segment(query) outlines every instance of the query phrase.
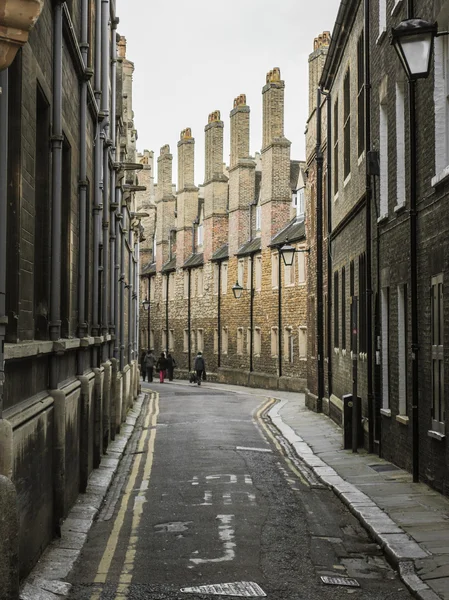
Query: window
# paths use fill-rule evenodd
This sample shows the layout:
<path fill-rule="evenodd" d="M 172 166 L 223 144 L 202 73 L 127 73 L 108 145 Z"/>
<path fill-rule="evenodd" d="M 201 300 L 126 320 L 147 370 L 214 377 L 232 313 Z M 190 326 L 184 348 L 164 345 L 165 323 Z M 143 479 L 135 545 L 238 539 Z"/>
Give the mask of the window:
<path fill-rule="evenodd" d="M 246 348 L 246 353 L 249 354 L 250 354 L 251 348 L 251 328 L 247 328 Z"/>
<path fill-rule="evenodd" d="M 300 326 L 298 330 L 298 342 L 299 358 L 303 360 L 307 358 L 307 327 L 305 326 Z"/>
<path fill-rule="evenodd" d="M 262 290 L 261 289 L 262 275 L 262 257 L 263 256 L 259 255 L 255 257 L 255 289 L 258 291 Z"/>
<path fill-rule="evenodd" d="M 150 301 L 154 301 L 155 297 L 155 291 L 156 279 L 155 277 L 151 277 L 150 279 L 149 277 L 150 295 Z"/>
<path fill-rule="evenodd" d="M 379 150 L 380 172 L 380 218 L 387 216 L 388 212 L 388 118 L 386 101 L 380 104 L 379 138 Z"/>
<path fill-rule="evenodd" d="M 218 354 L 219 344 L 218 337 L 219 339 L 218 333 L 218 329 L 214 329 L 214 354 Z"/>
<path fill-rule="evenodd" d="M 261 206 L 259 202 L 256 207 L 256 230 L 259 231 L 261 230 Z"/>
<path fill-rule="evenodd" d="M 150 348 L 153 349 L 154 347 L 154 331 L 152 328 L 150 331 Z"/>
<path fill-rule="evenodd" d="M 191 349 L 191 353 L 194 354 L 196 353 L 195 344 L 195 339 L 196 339 L 194 330 L 191 330 L 191 336 L 190 341 Z"/>
<path fill-rule="evenodd" d="M 358 156 L 361 156 L 365 148 L 365 109 L 364 86 L 364 33 L 362 32 L 357 43 L 357 111 L 358 133 Z"/>
<path fill-rule="evenodd" d="M 435 114 L 435 157 L 436 177 L 449 166 L 449 38 L 445 36 L 435 38 L 434 65 L 434 92 Z M 445 30 L 449 28 L 449 21 L 439 19 L 438 20 L 440 30 Z"/>
<path fill-rule="evenodd" d="M 199 296 L 203 296 L 204 292 L 204 282 L 203 269 L 201 268 L 197 270 L 197 295 Z"/>
<path fill-rule="evenodd" d="M 348 177 L 351 171 L 351 126 L 350 103 L 350 70 L 349 67 L 345 74 L 344 83 L 344 106 L 343 108 L 344 112 L 343 116 L 344 138 L 344 154 L 343 158 L 344 162 L 344 180 Z"/>
<path fill-rule="evenodd" d="M 304 187 L 300 189 L 299 189 L 297 193 L 296 212 L 297 217 L 300 219 L 304 219 L 305 211 L 305 189 Z"/>
<path fill-rule="evenodd" d="M 339 187 L 339 138 L 338 140 L 339 132 L 339 102 L 337 97 L 334 104 L 333 117 L 333 160 L 334 182 L 334 196 L 338 193 Z"/>
<path fill-rule="evenodd" d="M 272 327 L 271 330 L 271 356 L 273 357 L 277 357 L 278 355 L 278 328 L 276 327 Z"/>
<path fill-rule="evenodd" d="M 228 264 L 229 263 L 226 262 L 222 263 L 221 272 L 221 294 L 224 295 L 227 293 L 227 282 L 228 276 L 227 278 L 228 272 Z"/>
<path fill-rule="evenodd" d="M 51 220 L 50 209 L 50 118 L 49 105 L 42 91 L 38 85 L 36 97 L 36 135 L 35 158 L 35 207 L 34 234 L 35 238 L 34 249 L 34 333 L 35 339 L 42 340 L 47 338 L 48 334 L 49 301 L 50 261 L 50 224 Z"/>
<path fill-rule="evenodd" d="M 310 309 L 309 307 L 310 313 L 310 322 L 314 324 L 316 323 L 316 314 L 315 297 L 311 295 L 310 300 Z M 316 358 L 316 327 L 314 326 L 311 333 L 311 356 Z"/>
<path fill-rule="evenodd" d="M 183 336 L 183 352 L 187 353 L 189 349 L 189 333 L 188 329 L 184 329 Z"/>
<path fill-rule="evenodd" d="M 295 269 L 294 264 L 290 266 L 284 265 L 284 285 L 286 286 L 290 286 L 294 285 L 295 281 Z"/>
<path fill-rule="evenodd" d="M 261 352 L 261 329 L 257 327 L 256 327 L 254 331 L 254 353 L 256 356 L 260 356 Z"/>
<path fill-rule="evenodd" d="M 272 253 L 271 255 L 272 271 L 272 287 L 276 289 L 279 285 L 279 254 L 277 253 Z"/>
<path fill-rule="evenodd" d="M 214 263 L 213 269 L 214 277 L 214 294 L 218 296 L 219 282 L 219 273 L 221 266 L 222 265 L 218 262 L 219 263 Z"/>
<path fill-rule="evenodd" d="M 167 332 L 164 328 L 162 331 L 161 340 L 162 340 L 161 345 L 162 350 L 165 351 L 167 348 Z"/>
<path fill-rule="evenodd" d="M 396 181 L 397 187 L 396 191 L 397 195 L 396 202 L 397 206 L 404 206 L 405 204 L 406 185 L 405 158 L 405 86 L 404 82 L 397 82 L 396 85 L 396 165 Z"/>
<path fill-rule="evenodd" d="M 184 270 L 183 273 L 183 285 L 184 291 L 183 296 L 184 294 L 184 299 L 187 299 L 189 295 L 189 270 Z"/>
<path fill-rule="evenodd" d="M 251 282 L 253 263 L 253 259 L 251 256 L 247 258 L 247 289 L 250 290 L 252 282 Z"/>
<path fill-rule="evenodd" d="M 328 297 L 326 293 L 324 296 L 324 357 L 327 358 L 329 357 L 329 324 L 328 322 L 329 314 Z M 313 333 L 313 327 L 312 330 Z"/>
<path fill-rule="evenodd" d="M 389 340 L 390 308 L 390 299 L 389 288 L 387 287 L 381 289 L 381 336 L 382 358 L 382 405 L 383 409 L 389 409 L 389 392 L 390 386 L 389 375 L 390 377 L 389 368 L 390 351 Z"/>
<path fill-rule="evenodd" d="M 174 331 L 175 330 L 171 329 L 169 331 L 169 349 L 170 351 L 174 351 L 175 345 L 174 335 Z"/>
<path fill-rule="evenodd" d="M 298 282 L 300 285 L 306 283 L 306 253 L 304 252 L 299 252 L 298 254 L 297 252 L 298 268 Z"/>
<path fill-rule="evenodd" d="M 407 415 L 407 320 L 407 286 L 404 284 L 398 286 L 398 384 L 399 406 L 399 415 Z"/>
<path fill-rule="evenodd" d="M 239 259 L 238 264 L 238 274 L 237 278 L 239 285 L 244 286 L 244 259 Z"/>
<path fill-rule="evenodd" d="M 197 351 L 199 351 L 203 352 L 204 350 L 204 333 L 203 329 L 198 329 L 197 332 Z"/>
<path fill-rule="evenodd" d="M 228 352 L 228 329 L 227 327 L 223 327 L 222 330 L 222 352 L 223 354 L 227 354 Z"/>
<path fill-rule="evenodd" d="M 167 287 L 168 275 L 163 275 L 162 278 L 162 299 L 165 300 L 167 299 Z"/>
<path fill-rule="evenodd" d="M 284 360 L 288 361 L 289 363 L 293 363 L 294 359 L 294 355 L 293 351 L 294 347 L 294 341 L 292 333 L 292 327 L 284 327 Z"/>
<path fill-rule="evenodd" d="M 379 38 L 386 32 L 386 24 L 387 0 L 379 0 Z"/>
<path fill-rule="evenodd" d="M 198 248 L 203 246 L 203 224 L 202 222 L 198 225 L 197 230 L 197 244 Z"/>
<path fill-rule="evenodd" d="M 65 135 L 63 139 L 62 158 L 62 196 L 61 207 L 61 259 L 60 268 L 61 278 L 60 299 L 61 337 L 65 338 L 70 336 L 71 296 L 72 256 L 72 243 L 71 226 L 72 208 L 71 204 L 72 196 L 72 160 L 71 147 Z M 105 272 L 102 276 L 106 276 Z"/>
<path fill-rule="evenodd" d="M 366 303 L 367 295 L 367 284 L 366 261 L 366 256 L 363 252 L 359 257 L 359 332 L 358 336 L 359 350 L 360 353 L 365 353 L 367 350 L 367 330 L 366 313 L 367 301 Z"/>
<path fill-rule="evenodd" d="M 439 274 L 431 279 L 431 330 L 432 348 L 431 352 L 432 356 L 432 429 L 437 432 L 444 435 L 445 431 L 444 386 L 444 323 L 443 300 L 443 275 Z"/>
<path fill-rule="evenodd" d="M 241 327 L 237 329 L 237 353 L 238 355 L 242 355 L 243 353 L 243 327 L 242 329 Z"/>
<path fill-rule="evenodd" d="M 345 268 L 343 266 L 341 276 L 341 348 L 346 350 L 346 285 Z"/>
<path fill-rule="evenodd" d="M 337 270 L 334 273 L 334 348 L 339 348 L 339 275 Z"/>

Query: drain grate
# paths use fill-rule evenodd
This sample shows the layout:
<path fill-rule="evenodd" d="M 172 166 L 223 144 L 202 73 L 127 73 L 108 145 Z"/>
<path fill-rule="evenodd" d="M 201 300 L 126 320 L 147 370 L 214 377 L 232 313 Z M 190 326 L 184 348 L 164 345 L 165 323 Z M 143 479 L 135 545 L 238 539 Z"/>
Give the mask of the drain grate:
<path fill-rule="evenodd" d="M 344 577 L 334 576 L 321 576 L 321 580 L 326 584 L 331 585 L 343 586 L 352 587 L 360 587 L 360 585 L 356 579 Z"/>
<path fill-rule="evenodd" d="M 398 471 L 401 469 L 398 467 L 390 463 L 385 463 L 387 464 L 376 464 L 368 465 L 370 468 L 379 473 L 393 471 Z"/>
<path fill-rule="evenodd" d="M 258 584 L 253 582 L 237 582 L 220 584 L 197 586 L 195 587 L 181 588 L 181 592 L 186 593 L 190 593 L 233 596 L 244 597 L 266 597 L 266 594 Z"/>

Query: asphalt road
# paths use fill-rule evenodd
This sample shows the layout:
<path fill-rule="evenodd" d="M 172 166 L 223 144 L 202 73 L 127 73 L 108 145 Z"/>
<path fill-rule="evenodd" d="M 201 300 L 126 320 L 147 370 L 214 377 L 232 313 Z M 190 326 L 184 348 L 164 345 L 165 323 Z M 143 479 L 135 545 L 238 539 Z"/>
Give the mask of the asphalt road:
<path fill-rule="evenodd" d="M 357 521 L 332 493 L 290 454 L 288 447 L 262 416 L 268 400 L 253 396 L 175 383 L 155 384 L 142 386 L 149 394 L 119 470 L 97 521 L 92 528 L 79 560 L 70 575 L 71 600 L 125 599 L 178 600 L 210 599 L 225 593 L 261 597 L 264 593 L 271 600 L 339 600 L 353 596 L 365 600 L 407 600 L 412 597 Z M 355 579 L 360 588 L 323 583 L 321 576 Z M 233 587 L 219 587 L 227 583 L 236 583 Z"/>

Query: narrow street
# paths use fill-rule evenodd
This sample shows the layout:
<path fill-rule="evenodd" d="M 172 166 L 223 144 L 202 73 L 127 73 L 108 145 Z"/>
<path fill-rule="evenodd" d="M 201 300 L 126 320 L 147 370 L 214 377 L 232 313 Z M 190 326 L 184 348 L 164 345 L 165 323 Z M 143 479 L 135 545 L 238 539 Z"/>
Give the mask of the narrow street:
<path fill-rule="evenodd" d="M 407 599 L 411 596 L 357 521 L 327 487 L 290 453 L 288 447 L 264 418 L 264 412 L 273 402 L 255 396 L 175 383 L 165 385 L 142 385 L 148 395 L 117 475 L 70 578 L 72 600 L 97 600 L 109 598 L 151 599 L 211 598 L 217 595 L 267 597 L 274 600 L 301 599 L 342 599 L 352 595 L 365 599 Z M 321 576 L 354 578 L 361 587 L 349 587 L 323 584 Z M 239 584 L 233 587 L 219 586 L 230 583 Z M 213 584 L 215 588 L 196 588 Z"/>

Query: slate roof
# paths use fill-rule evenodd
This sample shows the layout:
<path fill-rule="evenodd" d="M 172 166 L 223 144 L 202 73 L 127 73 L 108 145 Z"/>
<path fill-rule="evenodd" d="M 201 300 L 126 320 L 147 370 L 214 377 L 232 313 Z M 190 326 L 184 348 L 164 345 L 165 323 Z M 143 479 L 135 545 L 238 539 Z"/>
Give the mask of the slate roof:
<path fill-rule="evenodd" d="M 156 265 L 154 262 L 146 265 L 140 272 L 141 275 L 151 275 L 156 274 Z"/>
<path fill-rule="evenodd" d="M 202 266 L 204 264 L 204 260 L 203 253 L 195 253 L 190 256 L 183 265 L 183 268 L 190 268 Z"/>
<path fill-rule="evenodd" d="M 261 250 L 261 238 L 259 237 L 251 240 L 247 242 L 238 249 L 236 256 L 245 256 L 250 255 Z"/>
<path fill-rule="evenodd" d="M 297 189 L 298 178 L 299 176 L 301 166 L 300 161 L 297 161 L 293 160 L 291 161 L 290 162 L 290 187 L 292 191 L 296 191 Z"/>
<path fill-rule="evenodd" d="M 168 262 L 163 265 L 161 271 L 162 273 L 166 273 L 171 272 L 176 270 L 176 256 L 175 256 Z"/>
<path fill-rule="evenodd" d="M 214 253 L 211 259 L 213 261 L 218 261 L 223 260 L 228 258 L 229 254 L 228 248 L 228 244 L 225 244 Z"/>
<path fill-rule="evenodd" d="M 305 225 L 304 221 L 298 221 L 295 217 L 286 227 L 275 235 L 272 239 L 270 244 L 271 248 L 280 244 L 285 244 L 286 242 L 293 243 L 305 239 Z"/>

